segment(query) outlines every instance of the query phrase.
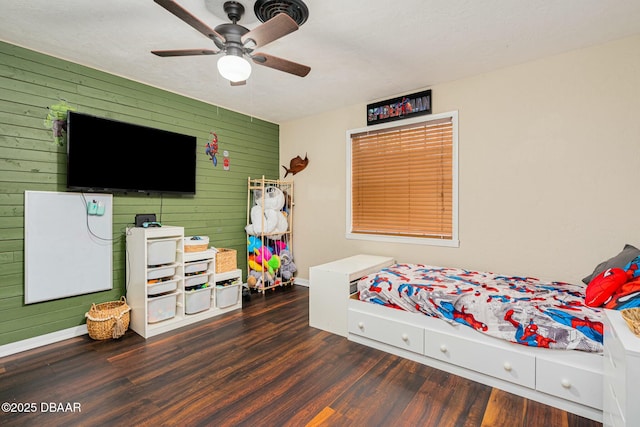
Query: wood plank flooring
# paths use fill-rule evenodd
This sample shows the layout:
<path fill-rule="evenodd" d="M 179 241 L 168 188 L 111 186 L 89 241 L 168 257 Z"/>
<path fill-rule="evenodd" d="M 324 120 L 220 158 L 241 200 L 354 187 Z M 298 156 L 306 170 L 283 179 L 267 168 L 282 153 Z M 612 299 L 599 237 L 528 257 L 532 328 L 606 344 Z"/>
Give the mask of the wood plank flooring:
<path fill-rule="evenodd" d="M 257 294 L 239 310 L 146 340 L 131 331 L 118 340 L 93 341 L 86 335 L 0 359 L 0 403 L 33 403 L 32 412 L 0 412 L 0 425 L 7 426 L 373 426 L 492 426 L 596 427 L 601 424 L 413 362 L 351 342 L 346 339 L 308 326 L 308 288 L 296 286 L 269 292 L 264 296 Z"/>

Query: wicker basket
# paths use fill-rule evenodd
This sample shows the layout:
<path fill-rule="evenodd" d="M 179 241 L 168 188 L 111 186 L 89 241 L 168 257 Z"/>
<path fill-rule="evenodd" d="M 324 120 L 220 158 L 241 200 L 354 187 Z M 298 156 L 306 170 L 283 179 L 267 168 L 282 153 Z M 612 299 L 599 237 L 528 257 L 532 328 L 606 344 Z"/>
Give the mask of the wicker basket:
<path fill-rule="evenodd" d="M 91 338 L 97 340 L 103 340 L 112 338 L 116 339 L 124 335 L 129 326 L 130 318 L 130 308 L 127 304 L 124 296 L 122 296 L 120 301 L 107 302 L 98 304 L 92 304 L 91 309 L 85 314 L 88 333 Z"/>
<path fill-rule="evenodd" d="M 628 309 L 621 310 L 621 314 L 623 318 L 626 322 L 631 331 L 637 336 L 640 337 L 640 308 L 630 308 Z"/>
<path fill-rule="evenodd" d="M 190 253 L 191 252 L 199 252 L 204 251 L 208 249 L 209 242 L 209 238 L 206 236 L 189 236 L 184 238 L 184 252 Z"/>
<path fill-rule="evenodd" d="M 185 245 L 184 247 L 184 251 L 187 252 L 198 252 L 207 250 L 208 246 L 208 244 L 203 244 L 201 245 Z"/>
<path fill-rule="evenodd" d="M 221 273 L 234 270 L 237 268 L 237 251 L 232 249 L 218 248 L 216 255 L 216 264 L 215 273 Z"/>

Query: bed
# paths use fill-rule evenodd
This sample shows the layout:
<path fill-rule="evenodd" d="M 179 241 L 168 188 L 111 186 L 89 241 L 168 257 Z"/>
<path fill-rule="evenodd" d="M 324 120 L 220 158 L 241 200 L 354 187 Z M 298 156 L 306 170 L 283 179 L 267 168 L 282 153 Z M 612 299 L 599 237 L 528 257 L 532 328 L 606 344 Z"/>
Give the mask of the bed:
<path fill-rule="evenodd" d="M 396 264 L 363 278 L 358 283 L 359 299 L 384 306 L 420 313 L 452 323 L 464 325 L 484 334 L 526 346 L 600 353 L 603 347 L 602 310 L 585 305 L 584 286 L 560 282 L 548 282 L 530 277 L 520 277 L 420 264 Z"/>
<path fill-rule="evenodd" d="M 365 275 L 357 281 L 357 290 L 349 299 L 347 313 L 347 336 L 350 340 L 388 352 L 601 422 L 603 402 L 603 309 L 585 305 L 586 285 L 543 281 L 530 277 L 518 277 L 420 264 L 398 263 Z M 589 280 L 602 275 L 605 268 L 590 275 Z"/>

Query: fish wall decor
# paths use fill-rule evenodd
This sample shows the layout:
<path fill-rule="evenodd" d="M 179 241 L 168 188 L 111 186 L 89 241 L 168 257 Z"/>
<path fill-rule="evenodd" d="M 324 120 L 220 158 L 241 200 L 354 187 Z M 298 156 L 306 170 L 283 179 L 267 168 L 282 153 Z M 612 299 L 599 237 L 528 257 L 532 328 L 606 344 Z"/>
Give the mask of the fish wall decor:
<path fill-rule="evenodd" d="M 289 173 L 293 175 L 297 174 L 303 170 L 307 167 L 309 161 L 306 153 L 303 160 L 299 155 L 291 159 L 290 162 L 289 169 L 284 165 L 282 165 L 286 172 L 284 177 L 286 178 Z"/>

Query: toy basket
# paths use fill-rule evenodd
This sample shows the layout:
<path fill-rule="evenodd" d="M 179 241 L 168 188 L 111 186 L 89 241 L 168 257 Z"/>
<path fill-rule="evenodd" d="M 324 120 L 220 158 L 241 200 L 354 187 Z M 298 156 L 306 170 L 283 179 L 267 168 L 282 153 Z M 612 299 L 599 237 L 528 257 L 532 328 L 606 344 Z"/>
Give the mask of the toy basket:
<path fill-rule="evenodd" d="M 218 248 L 216 255 L 216 264 L 215 273 L 221 273 L 229 271 L 236 269 L 237 263 L 237 251 L 232 249 Z"/>
<path fill-rule="evenodd" d="M 208 250 L 209 238 L 205 236 L 192 236 L 184 238 L 184 252 L 198 252 Z"/>
<path fill-rule="evenodd" d="M 631 331 L 637 336 L 640 337 L 640 308 L 629 308 L 627 309 L 621 310 L 621 314 L 623 318 L 626 322 Z"/>
<path fill-rule="evenodd" d="M 185 245 L 184 248 L 185 252 L 199 252 L 207 250 L 208 244 L 201 244 L 199 245 Z"/>
<path fill-rule="evenodd" d="M 130 308 L 127 304 L 124 296 L 122 296 L 120 301 L 115 301 L 96 304 L 92 304 L 91 309 L 85 314 L 88 333 L 91 338 L 97 340 L 102 340 L 112 338 L 116 339 L 122 336 L 128 330 L 130 319 Z"/>

